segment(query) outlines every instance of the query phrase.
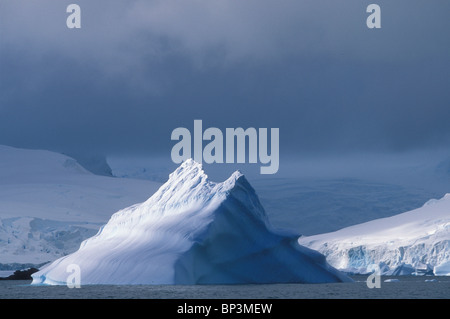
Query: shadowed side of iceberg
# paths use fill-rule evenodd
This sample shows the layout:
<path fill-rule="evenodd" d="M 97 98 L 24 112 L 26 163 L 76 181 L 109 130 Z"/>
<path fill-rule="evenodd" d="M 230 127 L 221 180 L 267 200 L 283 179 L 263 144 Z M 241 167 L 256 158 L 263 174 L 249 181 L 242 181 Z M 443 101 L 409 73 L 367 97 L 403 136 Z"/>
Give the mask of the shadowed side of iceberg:
<path fill-rule="evenodd" d="M 265 213 L 255 192 L 243 175 L 237 177 L 235 185 L 227 195 L 226 200 L 216 209 L 214 219 L 203 234 L 197 238 L 195 244 L 176 261 L 175 268 L 175 284 L 237 284 L 276 283 L 308 283 L 347 282 L 352 280 L 342 273 L 328 265 L 323 255 L 315 251 L 299 245 L 297 241 L 298 236 L 286 235 L 272 231 L 267 221 Z"/>

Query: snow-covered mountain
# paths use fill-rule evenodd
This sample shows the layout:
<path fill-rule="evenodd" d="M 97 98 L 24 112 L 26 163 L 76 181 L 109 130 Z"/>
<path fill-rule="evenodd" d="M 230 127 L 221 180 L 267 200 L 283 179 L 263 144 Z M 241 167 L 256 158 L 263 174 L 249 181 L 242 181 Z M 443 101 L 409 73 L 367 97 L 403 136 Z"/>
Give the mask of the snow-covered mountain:
<path fill-rule="evenodd" d="M 54 262 L 33 275 L 33 284 L 65 284 L 68 277 L 67 268 L 73 264 L 78 265 L 81 272 L 81 284 L 223 284 L 295 282 L 311 283 L 349 281 L 350 279 L 326 263 L 324 256 L 297 243 L 297 236 L 272 231 L 264 210 L 254 190 L 240 172 L 236 172 L 224 182 L 216 183 L 209 181 L 200 164 L 188 159 L 172 173 L 166 183 L 151 197 L 143 203 L 131 206 L 115 213 L 106 225 L 102 227 L 96 235 L 83 242 L 79 250 Z"/>
<path fill-rule="evenodd" d="M 299 243 L 323 253 L 330 264 L 339 269 L 356 273 L 366 273 L 374 270 L 374 265 L 379 266 L 382 274 L 415 274 L 426 273 L 440 275 L 450 275 L 450 193 L 438 200 L 430 200 L 421 207 L 392 217 L 384 218 L 345 228 L 335 232 L 300 238 Z"/>
<path fill-rule="evenodd" d="M 87 171 L 72 158 L 61 154 L 48 151 L 20 149 L 6 146 L 0 146 L 0 269 L 19 269 L 26 266 L 35 265 L 51 261 L 75 251 L 83 240 L 92 236 L 109 219 L 111 212 L 148 198 L 148 194 L 156 191 L 161 184 L 149 181 L 97 176 Z"/>

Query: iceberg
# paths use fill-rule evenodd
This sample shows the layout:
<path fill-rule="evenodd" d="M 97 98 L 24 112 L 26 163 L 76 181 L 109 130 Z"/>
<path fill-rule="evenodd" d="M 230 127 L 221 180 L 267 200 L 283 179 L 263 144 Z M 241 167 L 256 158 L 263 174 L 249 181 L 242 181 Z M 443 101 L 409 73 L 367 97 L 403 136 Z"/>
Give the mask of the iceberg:
<path fill-rule="evenodd" d="M 57 260 L 33 274 L 33 284 L 65 284 L 69 275 L 68 270 L 73 264 L 80 268 L 80 284 L 243 284 L 266 283 L 316 283 L 352 281 L 349 277 L 329 265 L 322 254 L 298 244 L 296 235 L 275 231 L 271 226 L 256 193 L 243 174 L 237 171 L 221 184 L 209 181 L 200 164 L 190 159 L 182 163 L 169 177 L 168 181 L 146 201 L 116 212 L 95 236 L 83 241 L 78 251 Z"/>
<path fill-rule="evenodd" d="M 450 259 L 450 194 L 446 194 L 443 198 L 430 200 L 421 207 L 404 213 L 344 228 L 335 232 L 299 238 L 299 244 L 315 249 L 325 255 L 330 264 L 340 270 L 355 273 L 364 274 L 370 265 L 379 265 L 384 275 L 450 275 L 449 267 Z"/>

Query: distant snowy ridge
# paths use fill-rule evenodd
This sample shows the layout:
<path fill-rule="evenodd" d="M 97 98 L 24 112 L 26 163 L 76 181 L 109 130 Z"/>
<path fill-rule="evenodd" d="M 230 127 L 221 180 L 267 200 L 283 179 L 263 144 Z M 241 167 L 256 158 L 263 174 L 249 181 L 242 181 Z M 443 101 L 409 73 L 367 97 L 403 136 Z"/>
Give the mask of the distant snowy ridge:
<path fill-rule="evenodd" d="M 87 171 L 74 159 L 63 154 L 42 150 L 29 150 L 0 145 L 0 270 L 18 269 L 32 265 L 36 266 L 54 260 L 77 250 L 82 241 L 94 235 L 102 224 L 106 223 L 112 211 L 146 199 L 149 193 L 153 193 L 162 184 L 148 181 L 116 178 L 95 175 Z"/>
<path fill-rule="evenodd" d="M 398 275 L 421 274 L 450 275 L 450 194 L 446 194 L 441 200 L 430 200 L 421 207 L 392 217 L 384 218 L 345 228 L 335 232 L 307 237 L 300 238 L 299 243 L 322 253 L 326 256 L 328 262 L 338 269 L 356 273 L 365 273 L 373 271 L 374 264 L 378 266 L 383 274 L 393 274 Z"/>
<path fill-rule="evenodd" d="M 310 283 L 351 281 L 349 278 L 326 263 L 324 256 L 297 243 L 297 237 L 272 231 L 263 208 L 254 190 L 239 171 L 222 183 L 214 183 L 208 180 L 200 164 L 188 159 L 174 171 L 164 185 L 144 203 L 131 206 L 115 213 L 108 222 L 95 236 L 84 241 L 79 250 L 72 254 L 57 260 L 33 275 L 33 284 L 65 284 L 68 276 L 67 267 L 72 264 L 79 265 L 81 272 L 81 284 L 225 284 L 295 282 Z"/>

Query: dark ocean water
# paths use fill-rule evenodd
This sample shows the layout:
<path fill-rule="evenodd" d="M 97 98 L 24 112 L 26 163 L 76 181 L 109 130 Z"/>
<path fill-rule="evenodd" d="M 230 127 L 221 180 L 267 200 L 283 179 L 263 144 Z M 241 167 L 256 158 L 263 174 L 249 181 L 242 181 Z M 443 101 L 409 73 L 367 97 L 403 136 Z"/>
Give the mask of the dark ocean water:
<path fill-rule="evenodd" d="M 0 299 L 133 299 L 274 299 L 370 299 L 450 299 L 450 277 L 407 276 L 395 277 L 382 277 L 380 288 L 368 288 L 366 282 L 367 276 L 354 276 L 354 283 L 310 284 L 230 285 L 199 285 L 195 286 L 149 285 L 88 285 L 77 288 L 69 288 L 65 286 L 36 286 L 30 285 L 30 281 L 0 281 Z M 384 282 L 393 278 L 394 282 Z"/>

